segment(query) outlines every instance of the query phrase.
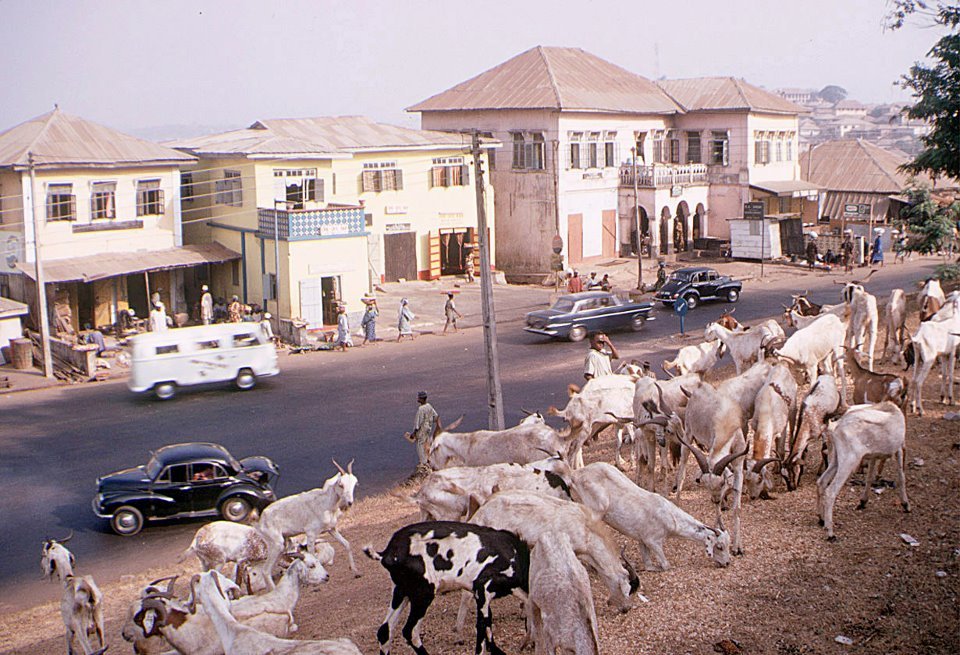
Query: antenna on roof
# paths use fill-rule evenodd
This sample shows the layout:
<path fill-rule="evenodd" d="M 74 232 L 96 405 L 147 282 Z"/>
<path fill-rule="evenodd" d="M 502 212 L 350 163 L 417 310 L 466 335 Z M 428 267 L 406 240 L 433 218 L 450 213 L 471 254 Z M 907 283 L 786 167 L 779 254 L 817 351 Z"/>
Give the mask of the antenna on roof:
<path fill-rule="evenodd" d="M 660 79 L 660 67 L 659 46 L 659 42 L 654 42 L 653 46 L 654 48 L 654 79 Z"/>

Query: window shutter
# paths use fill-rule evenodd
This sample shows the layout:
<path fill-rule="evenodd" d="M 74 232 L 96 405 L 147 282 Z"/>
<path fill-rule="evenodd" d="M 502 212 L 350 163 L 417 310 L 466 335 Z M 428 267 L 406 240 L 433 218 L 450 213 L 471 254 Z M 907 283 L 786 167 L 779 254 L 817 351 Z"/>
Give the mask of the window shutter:
<path fill-rule="evenodd" d="M 69 195 L 69 215 L 68 220 L 77 220 L 76 199 L 76 195 Z"/>
<path fill-rule="evenodd" d="M 158 203 L 157 213 L 161 215 L 165 212 L 165 207 L 164 192 L 162 189 L 156 191 L 157 197 L 157 205 Z"/>
<path fill-rule="evenodd" d="M 762 161 L 762 142 L 756 140 L 755 145 L 755 163 L 758 164 L 764 163 Z"/>
<path fill-rule="evenodd" d="M 325 202 L 325 179 L 314 179 L 315 185 L 314 196 L 314 200 L 318 202 Z"/>
<path fill-rule="evenodd" d="M 140 217 L 146 214 L 146 195 L 144 191 L 138 189 L 136 193 L 136 216 Z"/>
<path fill-rule="evenodd" d="M 729 141 L 725 139 L 722 143 L 722 162 L 723 166 L 729 166 Z"/>
<path fill-rule="evenodd" d="M 361 178 L 361 192 L 372 192 L 376 190 L 376 177 L 377 171 L 367 170 L 369 171 L 363 171 Z"/>
<path fill-rule="evenodd" d="M 393 171 L 395 186 L 396 190 L 403 190 L 403 179 L 402 172 L 399 168 Z"/>
<path fill-rule="evenodd" d="M 463 187 L 469 185 L 470 177 L 470 166 L 466 164 L 461 166 L 461 178 L 460 182 Z"/>

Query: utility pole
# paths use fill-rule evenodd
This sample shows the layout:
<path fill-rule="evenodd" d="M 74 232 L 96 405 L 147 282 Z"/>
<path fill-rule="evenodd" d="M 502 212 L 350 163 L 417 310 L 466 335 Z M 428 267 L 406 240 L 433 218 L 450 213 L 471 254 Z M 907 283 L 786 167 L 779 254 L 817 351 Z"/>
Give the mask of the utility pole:
<path fill-rule="evenodd" d="M 41 249 L 39 241 L 40 223 L 38 211 L 38 206 L 35 167 L 33 155 L 31 151 L 28 155 L 30 173 L 32 214 L 34 237 L 35 267 L 35 281 L 37 286 L 39 322 L 43 360 L 43 375 L 48 378 L 53 378 L 53 365 L 51 352 L 47 302 L 41 255 Z"/>
<path fill-rule="evenodd" d="M 285 212 L 284 216 L 285 220 L 290 221 L 288 216 L 289 206 L 286 200 L 274 200 L 274 236 L 275 274 L 273 287 L 276 303 L 277 321 L 279 321 L 281 316 L 279 291 L 280 281 L 279 283 L 280 267 L 279 238 L 279 220 L 280 222 L 279 208 L 282 204 Z"/>
<path fill-rule="evenodd" d="M 485 357 L 487 369 L 488 406 L 489 410 L 488 421 L 489 430 L 504 430 L 504 415 L 502 390 L 500 377 L 493 294 L 492 286 L 490 252 L 486 213 L 483 174 L 481 163 L 481 151 L 478 131 L 472 130 L 472 151 L 474 162 L 480 261 L 481 301 Z"/>
<path fill-rule="evenodd" d="M 640 211 L 638 197 L 638 163 L 637 158 L 638 154 L 636 146 L 631 148 L 633 169 L 633 178 L 635 209 L 635 222 L 637 238 L 637 247 L 638 267 L 637 290 L 643 292 L 642 253 L 642 239 L 641 230 Z"/>

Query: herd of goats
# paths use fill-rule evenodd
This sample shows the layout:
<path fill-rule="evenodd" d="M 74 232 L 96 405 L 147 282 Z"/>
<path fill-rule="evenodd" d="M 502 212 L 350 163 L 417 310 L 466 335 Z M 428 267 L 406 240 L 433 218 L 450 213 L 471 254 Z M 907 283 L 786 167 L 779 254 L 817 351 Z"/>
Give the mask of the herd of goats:
<path fill-rule="evenodd" d="M 904 468 L 907 411 L 923 414 L 921 386 L 938 359 L 941 363 L 941 401 L 953 403 L 953 373 L 960 340 L 960 293 L 945 295 L 936 280 L 928 280 L 917 298 L 921 321 L 914 335 L 906 335 L 907 303 L 902 289 L 892 291 L 881 324 L 876 298 L 858 281 L 844 284 L 838 305 L 816 305 L 800 293 L 784 311 L 784 323 L 795 330 L 788 338 L 776 320 L 744 327 L 728 312 L 706 327 L 704 343 L 684 347 L 662 367 L 670 378 L 658 381 L 648 363 L 630 362 L 615 374 L 591 379 L 581 390 L 571 385 L 567 407 L 548 411 L 568 424 L 559 430 L 547 425 L 542 414 L 530 412 L 519 425 L 502 431 L 453 432 L 460 420 L 436 431 L 428 450 L 432 471 L 409 499 L 420 507 L 421 521 L 395 531 L 384 550 L 362 549 L 388 571 L 394 585 L 388 613 L 377 634 L 381 654 L 387 655 L 404 610 L 410 610 L 400 633 L 418 655 L 427 655 L 419 632 L 423 618 L 438 593 L 462 591 L 456 626 L 459 639 L 472 604 L 476 609 L 476 653 L 502 653 L 493 640 L 491 600 L 513 594 L 524 600 L 525 645 L 534 644 L 537 654 L 600 653 L 596 613 L 587 570 L 597 573 L 616 608 L 627 612 L 640 585 L 637 572 L 614 542 L 610 528 L 637 542 L 646 570 L 663 571 L 670 567 L 663 545 L 669 536 L 699 542 L 719 567 L 744 551 L 739 514 L 744 491 L 753 499 L 767 496 L 781 478 L 789 491 L 799 487 L 809 445 L 822 441 L 821 471 L 816 481 L 818 516 L 829 540 L 834 540 L 833 507 L 839 492 L 861 464 L 867 468 L 860 509 L 866 505 L 878 469 L 891 457 L 896 470 L 896 488 L 904 511 L 909 511 Z M 357 477 L 334 462 L 339 471 L 319 488 L 283 498 L 265 508 L 253 526 L 217 520 L 200 528 L 184 556 L 196 555 L 204 572 L 192 577 L 185 598 L 175 595 L 176 576 L 153 581 L 132 604 L 122 634 L 138 653 L 232 654 L 297 653 L 344 655 L 361 653 L 350 639 L 294 640 L 294 613 L 302 586 L 325 583 L 334 548 L 320 537 L 327 533 L 345 548 L 351 570 L 359 576 L 349 543 L 337 529 L 338 519 L 353 503 Z M 43 573 L 60 579 L 64 590 L 61 606 L 69 653 L 102 653 L 105 649 L 101 594 L 91 577 L 74 575 L 75 559 L 60 539 L 43 544 Z M 679 508 L 689 454 L 699 466 L 694 482 L 708 490 L 716 511 L 712 527 Z M 615 465 L 600 462 L 583 465 L 582 449 L 609 426 L 617 429 Z M 913 369 L 912 378 L 873 372 L 875 346 L 881 326 L 887 331 L 880 356 Z M 704 375 L 729 351 L 737 375 L 718 383 L 704 381 Z M 621 472 L 630 468 L 621 451 L 627 447 L 636 480 Z M 220 571 L 234 563 L 231 578 Z M 721 511 L 730 510 L 729 528 Z"/>

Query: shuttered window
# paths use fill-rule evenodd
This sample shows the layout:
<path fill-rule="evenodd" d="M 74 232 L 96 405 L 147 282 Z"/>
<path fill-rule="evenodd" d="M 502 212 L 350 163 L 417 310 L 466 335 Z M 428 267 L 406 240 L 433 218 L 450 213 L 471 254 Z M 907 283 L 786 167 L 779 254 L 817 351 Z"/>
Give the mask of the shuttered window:
<path fill-rule="evenodd" d="M 545 145 L 543 133 L 530 133 L 530 139 L 527 141 L 523 132 L 513 132 L 513 168 L 527 170 L 543 170 L 545 166 Z"/>
<path fill-rule="evenodd" d="M 729 137 L 726 131 L 712 131 L 710 158 L 710 164 L 716 165 L 729 166 Z"/>
<path fill-rule="evenodd" d="M 96 182 L 92 184 L 91 201 L 91 217 L 94 219 L 116 219 L 116 182 Z"/>
<path fill-rule="evenodd" d="M 403 189 L 403 182 L 402 171 L 396 167 L 396 162 L 381 162 L 377 163 L 365 163 L 363 171 L 361 175 L 361 192 L 377 192 Z"/>
<path fill-rule="evenodd" d="M 242 179 L 240 171 L 232 170 L 224 170 L 224 178 L 216 181 L 216 200 L 217 204 L 240 207 L 243 203 L 242 198 Z"/>
<path fill-rule="evenodd" d="M 686 133 L 687 139 L 687 152 L 686 163 L 702 163 L 700 132 L 696 131 L 689 131 Z"/>
<path fill-rule="evenodd" d="M 445 158 L 434 158 L 430 174 L 431 188 L 441 187 L 462 186 L 468 185 L 470 180 L 469 171 L 469 165 L 465 164 L 462 157 L 449 157 Z"/>

